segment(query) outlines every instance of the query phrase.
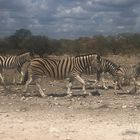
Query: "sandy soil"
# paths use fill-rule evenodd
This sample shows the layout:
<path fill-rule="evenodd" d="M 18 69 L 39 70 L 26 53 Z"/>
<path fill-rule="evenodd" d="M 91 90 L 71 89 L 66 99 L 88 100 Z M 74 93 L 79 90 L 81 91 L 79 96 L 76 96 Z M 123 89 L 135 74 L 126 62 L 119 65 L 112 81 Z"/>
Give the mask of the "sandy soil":
<path fill-rule="evenodd" d="M 15 89 L 14 85 L 9 91 L 3 91 L 3 88 L 1 86 L 0 107 L 0 118 L 1 122 L 0 127 L 0 140 L 46 140 L 44 139 L 52 140 L 86 140 L 84 139 L 93 140 L 140 140 L 140 95 L 138 94 L 129 95 L 125 94 L 115 95 L 113 94 L 113 90 L 111 89 L 105 91 L 100 89 L 99 91 L 100 95 L 86 96 L 82 96 L 82 92 L 78 89 L 74 91 L 74 96 L 70 97 L 65 96 L 65 94 L 62 94 L 65 89 L 61 89 L 54 93 L 51 92 L 51 88 L 48 88 L 50 92 L 47 97 L 43 98 L 38 97 L 33 85 L 30 86 L 30 90 L 35 92 L 29 92 L 31 95 L 26 97 L 22 96 L 21 87 Z M 92 92 L 95 90 L 91 89 L 87 92 Z M 9 93 L 6 95 L 2 94 Z"/>

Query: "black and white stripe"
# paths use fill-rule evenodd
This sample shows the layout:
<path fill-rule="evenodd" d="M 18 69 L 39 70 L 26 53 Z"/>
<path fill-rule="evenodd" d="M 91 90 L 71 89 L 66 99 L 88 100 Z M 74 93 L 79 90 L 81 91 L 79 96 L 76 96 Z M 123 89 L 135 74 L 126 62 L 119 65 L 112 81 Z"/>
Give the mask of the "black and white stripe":
<path fill-rule="evenodd" d="M 67 87 L 68 88 L 67 92 L 70 96 L 71 92 L 72 83 L 74 78 L 78 80 L 83 86 L 83 90 L 86 94 L 85 85 L 85 81 L 80 77 L 81 73 L 85 70 L 86 67 L 88 67 L 94 63 L 96 63 L 99 56 L 100 55 L 93 54 L 89 55 L 85 55 L 73 57 L 69 57 L 60 59 L 56 60 L 58 59 L 42 58 L 38 58 L 32 59 L 27 72 L 28 72 L 28 77 L 29 75 L 27 82 L 26 81 L 24 92 L 26 92 L 29 84 L 34 80 L 36 81 L 36 84 L 39 89 L 41 96 L 46 96 L 41 88 L 40 83 L 41 79 L 39 79 L 43 76 L 50 77 L 48 78 L 61 79 L 70 78 L 69 83 Z"/>
<path fill-rule="evenodd" d="M 2 75 L 3 70 L 8 69 L 16 69 L 23 77 L 23 74 L 21 70 L 21 68 L 25 62 L 30 60 L 30 53 L 28 52 L 20 55 L 14 56 L 13 55 L 9 56 L 0 56 L 0 76 L 2 83 L 4 83 L 4 79 Z M 22 81 L 22 78 L 21 79 Z"/>

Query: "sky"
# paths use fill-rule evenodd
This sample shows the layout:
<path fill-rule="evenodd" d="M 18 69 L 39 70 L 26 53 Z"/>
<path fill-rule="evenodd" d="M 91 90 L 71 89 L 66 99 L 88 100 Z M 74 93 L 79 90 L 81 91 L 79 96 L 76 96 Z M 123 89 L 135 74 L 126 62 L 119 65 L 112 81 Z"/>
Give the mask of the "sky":
<path fill-rule="evenodd" d="M 49 37 L 58 39 L 63 38 L 76 38 L 89 36 L 89 37 L 93 36 L 97 34 L 101 34 L 105 35 L 123 33 L 127 32 L 131 33 L 140 32 L 140 0 L 0 0 L 0 37 L 2 37 L 14 34 L 16 30 L 23 28 L 28 29 L 35 35 L 45 35 Z"/>

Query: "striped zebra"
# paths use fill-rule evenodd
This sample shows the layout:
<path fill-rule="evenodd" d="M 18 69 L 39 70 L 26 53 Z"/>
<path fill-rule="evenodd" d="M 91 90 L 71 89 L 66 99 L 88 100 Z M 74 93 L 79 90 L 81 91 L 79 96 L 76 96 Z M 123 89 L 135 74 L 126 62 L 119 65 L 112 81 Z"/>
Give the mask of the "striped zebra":
<path fill-rule="evenodd" d="M 89 55 L 84 55 L 73 57 L 69 57 L 60 59 L 56 60 L 58 59 L 42 58 L 38 58 L 32 59 L 29 66 L 26 74 L 25 77 L 27 76 L 28 77 L 23 92 L 26 92 L 29 85 L 32 81 L 35 81 L 37 87 L 38 87 L 40 95 L 43 97 L 45 96 L 45 95 L 40 85 L 42 75 L 43 76 L 44 76 L 55 79 L 63 79 L 68 78 L 70 79 L 68 84 L 67 87 L 67 93 L 70 97 L 72 93 L 71 91 L 72 83 L 74 79 L 78 80 L 83 86 L 82 87 L 83 92 L 86 93 L 85 85 L 85 81 L 80 77 L 81 73 L 85 70 L 85 68 L 97 62 L 97 60 L 100 56 L 96 54 L 91 54 Z"/>
<path fill-rule="evenodd" d="M 140 86 L 140 82 L 139 84 L 138 79 L 140 76 L 140 63 L 136 64 L 138 65 L 135 65 L 133 69 L 134 69 L 134 74 L 133 81 L 135 88 L 135 94 L 137 90 L 137 85 Z"/>
<path fill-rule="evenodd" d="M 93 65 L 95 66 L 91 66 L 86 68 L 84 73 L 88 75 L 91 75 L 96 73 L 96 78 L 97 80 L 95 84 L 95 86 L 98 82 L 99 80 L 100 82 L 100 78 L 101 78 L 102 84 L 102 85 L 104 89 L 108 89 L 108 88 L 105 84 L 105 79 L 104 77 L 105 73 L 108 73 L 113 76 L 115 84 L 115 87 L 114 88 L 116 93 L 117 85 L 121 90 L 122 88 L 120 78 L 123 77 L 121 78 L 125 77 L 126 73 L 126 70 L 122 67 L 119 65 L 118 65 L 107 59 L 100 57 L 98 60 L 97 64 L 98 64 L 97 66 Z M 102 75 L 102 79 L 101 77 L 101 73 Z M 121 79 L 122 81 L 124 80 L 122 79 Z"/>
<path fill-rule="evenodd" d="M 132 83 L 135 87 L 136 90 L 136 86 L 139 85 L 140 85 L 139 81 L 138 83 L 138 79 L 140 76 L 140 63 L 137 64 L 133 66 L 128 69 L 127 68 L 126 75 L 126 79 L 127 79 L 129 84 L 131 84 Z"/>
<path fill-rule="evenodd" d="M 21 69 L 23 65 L 26 61 L 30 61 L 30 53 L 28 52 L 23 54 L 15 56 L 14 55 L 8 56 L 0 56 L 0 78 L 2 83 L 4 84 L 4 77 L 2 76 L 3 70 L 8 69 L 15 69 L 21 74 L 21 78 L 20 81 L 22 81 L 24 75 L 22 71 L 21 70 Z M 15 83 L 15 76 L 13 80 Z"/>

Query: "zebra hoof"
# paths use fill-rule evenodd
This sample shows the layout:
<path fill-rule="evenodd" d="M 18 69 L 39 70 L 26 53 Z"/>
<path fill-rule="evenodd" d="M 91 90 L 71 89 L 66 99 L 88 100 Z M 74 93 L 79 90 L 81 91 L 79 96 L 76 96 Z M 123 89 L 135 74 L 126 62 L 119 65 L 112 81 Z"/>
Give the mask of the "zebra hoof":
<path fill-rule="evenodd" d="M 90 96 L 92 96 L 92 93 L 90 92 L 87 94 Z"/>
<path fill-rule="evenodd" d="M 25 91 L 22 95 L 23 97 L 27 97 L 31 96 L 31 94 L 26 92 L 25 94 Z"/>
<path fill-rule="evenodd" d="M 88 93 L 86 91 L 82 92 L 84 93 L 84 95 Z"/>
<path fill-rule="evenodd" d="M 72 91 L 71 93 L 67 93 L 67 97 L 72 97 Z"/>
<path fill-rule="evenodd" d="M 103 87 L 103 89 L 108 90 L 108 87 Z"/>
<path fill-rule="evenodd" d="M 47 97 L 46 96 L 45 94 L 40 96 L 43 98 Z"/>

